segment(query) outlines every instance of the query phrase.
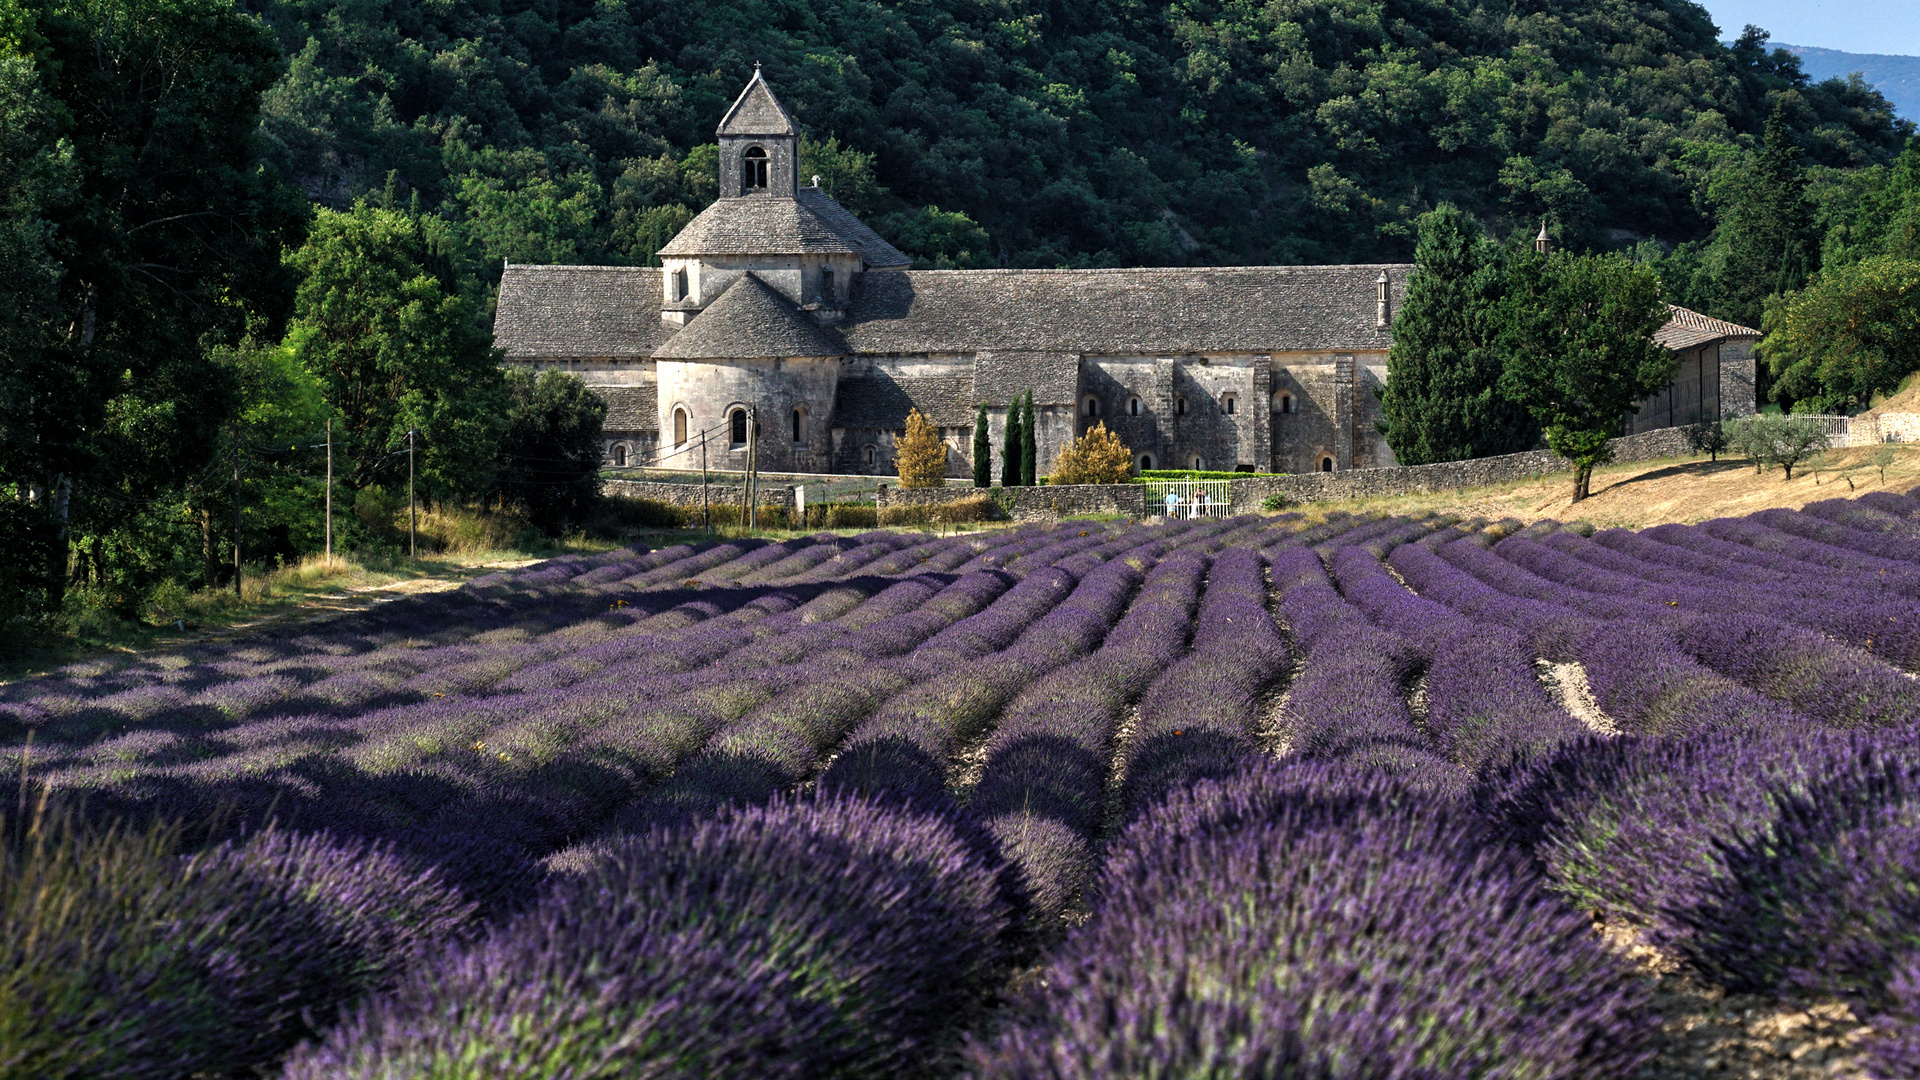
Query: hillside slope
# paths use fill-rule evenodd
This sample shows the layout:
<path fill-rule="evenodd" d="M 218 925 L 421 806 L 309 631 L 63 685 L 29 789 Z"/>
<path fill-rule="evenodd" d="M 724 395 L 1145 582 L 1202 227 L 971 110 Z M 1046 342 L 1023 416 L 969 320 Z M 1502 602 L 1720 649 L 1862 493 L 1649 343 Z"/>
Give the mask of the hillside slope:
<path fill-rule="evenodd" d="M 1853 73 L 1858 73 L 1886 97 L 1900 115 L 1908 119 L 1920 119 L 1920 56 L 1853 53 L 1807 46 L 1780 45 L 1800 59 L 1803 70 L 1812 79 L 1846 78 Z"/>

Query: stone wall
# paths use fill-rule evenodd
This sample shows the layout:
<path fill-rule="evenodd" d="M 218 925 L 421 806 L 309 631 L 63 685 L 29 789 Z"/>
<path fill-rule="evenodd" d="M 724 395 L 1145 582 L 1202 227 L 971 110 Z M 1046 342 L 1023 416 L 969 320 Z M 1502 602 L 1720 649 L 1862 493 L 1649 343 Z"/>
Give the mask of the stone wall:
<path fill-rule="evenodd" d="M 1235 513 L 1257 511 L 1268 495 L 1279 493 L 1297 501 L 1315 501 L 1439 492 L 1509 482 L 1570 470 L 1570 463 L 1547 449 L 1517 454 L 1414 466 L 1244 478 L 1232 481 L 1232 508 Z M 1611 440 L 1615 463 L 1628 463 L 1690 454 L 1684 429 L 1663 429 Z"/>
<path fill-rule="evenodd" d="M 698 508 L 703 504 L 702 485 L 694 483 L 657 482 L 622 480 L 604 480 L 601 491 L 606 496 L 644 499 L 682 508 Z M 794 503 L 793 487 L 784 485 L 760 484 L 759 505 L 791 509 Z M 707 494 L 713 505 L 742 505 L 743 487 L 737 484 L 716 484 L 708 485 Z"/>
<path fill-rule="evenodd" d="M 1011 516 L 1014 521 L 1048 520 L 1063 517 L 1096 514 L 1113 514 L 1135 519 L 1144 518 L 1146 514 L 1144 486 L 1136 484 L 1117 485 L 1049 485 L 1017 488 Z"/>

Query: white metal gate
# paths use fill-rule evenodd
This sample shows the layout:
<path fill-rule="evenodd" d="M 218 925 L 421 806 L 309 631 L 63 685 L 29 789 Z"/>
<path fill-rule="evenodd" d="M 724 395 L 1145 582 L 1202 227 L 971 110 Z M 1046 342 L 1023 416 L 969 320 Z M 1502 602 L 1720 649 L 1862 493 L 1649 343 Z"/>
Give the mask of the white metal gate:
<path fill-rule="evenodd" d="M 1170 480 L 1145 480 L 1147 510 L 1150 515 L 1190 518 L 1226 518 L 1231 516 L 1231 481 L 1222 480 L 1200 481 Z"/>

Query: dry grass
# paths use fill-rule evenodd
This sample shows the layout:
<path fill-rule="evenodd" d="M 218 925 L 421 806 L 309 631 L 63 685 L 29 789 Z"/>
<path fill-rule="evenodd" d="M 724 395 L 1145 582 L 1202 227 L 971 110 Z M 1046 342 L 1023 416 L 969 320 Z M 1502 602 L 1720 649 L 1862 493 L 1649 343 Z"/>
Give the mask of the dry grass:
<path fill-rule="evenodd" d="M 1544 519 L 1587 521 L 1600 528 L 1640 528 L 1667 523 L 1692 523 L 1716 517 L 1742 516 L 1772 508 L 1796 509 L 1816 500 L 1855 496 L 1879 489 L 1903 493 L 1920 485 L 1920 445 L 1895 445 L 1884 478 L 1871 462 L 1879 446 L 1829 450 L 1817 466 L 1801 466 L 1789 482 L 1776 467 L 1757 474 L 1753 466 L 1738 459 L 1681 458 L 1601 467 L 1594 472 L 1591 497 L 1576 504 L 1571 499 L 1571 473 L 1560 473 L 1481 488 L 1436 493 L 1308 503 L 1297 507 L 1312 525 L 1333 512 L 1415 514 L 1429 511 L 1485 519 L 1513 518 L 1528 523 Z"/>

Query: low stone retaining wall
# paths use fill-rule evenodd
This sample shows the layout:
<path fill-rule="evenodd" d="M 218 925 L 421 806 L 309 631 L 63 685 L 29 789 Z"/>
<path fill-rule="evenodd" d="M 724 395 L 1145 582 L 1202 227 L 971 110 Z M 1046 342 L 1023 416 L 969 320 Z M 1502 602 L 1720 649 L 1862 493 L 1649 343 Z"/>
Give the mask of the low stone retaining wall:
<path fill-rule="evenodd" d="M 1016 521 L 1045 520 L 1071 516 L 1109 514 L 1137 519 L 1146 517 L 1146 490 L 1141 484 L 1119 485 L 1074 485 L 1022 487 L 1016 490 L 1011 517 Z"/>
<path fill-rule="evenodd" d="M 1237 513 L 1257 511 L 1268 496 L 1277 493 L 1300 502 L 1430 493 L 1511 482 L 1571 470 L 1571 463 L 1548 449 L 1452 462 L 1325 473 L 1256 476 L 1231 481 L 1232 511 Z M 1615 463 L 1629 463 L 1691 454 L 1683 428 L 1657 430 L 1611 440 Z"/>
<path fill-rule="evenodd" d="M 702 484 L 688 483 L 606 480 L 601 488 L 604 495 L 649 500 L 680 508 L 697 508 L 703 505 Z M 759 505 L 790 509 L 795 505 L 792 486 L 762 484 L 759 488 Z M 713 484 L 707 486 L 707 497 L 715 505 L 742 505 L 744 488 L 737 484 L 727 485 Z"/>

